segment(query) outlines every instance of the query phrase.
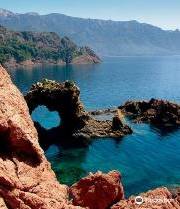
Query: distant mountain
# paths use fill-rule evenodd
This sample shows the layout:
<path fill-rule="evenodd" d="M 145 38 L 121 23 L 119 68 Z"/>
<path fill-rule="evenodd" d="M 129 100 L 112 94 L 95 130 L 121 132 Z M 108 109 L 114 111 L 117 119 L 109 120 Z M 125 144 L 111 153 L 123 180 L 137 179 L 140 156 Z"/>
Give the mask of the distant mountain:
<path fill-rule="evenodd" d="M 67 37 L 61 38 L 54 32 L 26 32 L 28 31 L 20 32 L 16 32 L 9 30 L 2 26 L 0 26 L 0 63 L 6 66 L 22 64 L 28 64 L 26 65 L 33 64 L 47 63 L 58 64 L 66 64 L 75 63 L 79 64 L 90 63 L 97 63 L 101 61 L 96 55 L 90 48 L 86 47 L 79 47 Z"/>
<path fill-rule="evenodd" d="M 70 37 L 73 40 L 78 44 L 83 45 L 87 45 L 94 49 L 96 53 L 103 55 L 110 55 L 114 56 L 119 55 L 155 55 L 180 54 L 180 34 L 179 30 L 173 31 L 166 31 L 154 26 L 148 24 L 140 23 L 136 21 L 118 21 L 86 19 L 66 16 L 67 15 L 57 14 L 40 15 L 36 13 L 16 14 L 6 10 L 0 9 L 0 24 L 12 29 L 16 30 L 31 31 L 36 31 L 43 32 L 41 31 L 55 32 L 61 35 Z"/>
<path fill-rule="evenodd" d="M 17 15 L 12 12 L 1 8 L 0 8 L 0 16 L 3 17 L 12 16 L 14 16 Z"/>

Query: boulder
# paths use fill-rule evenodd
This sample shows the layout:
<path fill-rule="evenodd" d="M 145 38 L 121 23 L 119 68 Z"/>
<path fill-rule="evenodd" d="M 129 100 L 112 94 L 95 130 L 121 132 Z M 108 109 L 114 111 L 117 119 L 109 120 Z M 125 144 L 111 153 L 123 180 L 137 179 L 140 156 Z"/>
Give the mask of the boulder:
<path fill-rule="evenodd" d="M 113 118 L 112 124 L 112 128 L 115 130 L 117 130 L 121 129 L 124 125 L 122 121 L 123 121 L 122 118 L 122 116 L 121 111 L 118 110 Z"/>
<path fill-rule="evenodd" d="M 90 209 L 104 209 L 108 208 L 115 203 L 120 200 L 124 198 L 124 193 L 123 188 L 121 184 L 121 176 L 119 172 L 115 171 L 112 171 L 107 174 L 104 174 L 100 172 L 98 172 L 94 174 L 90 174 L 89 176 L 82 179 L 77 183 L 73 185 L 70 189 L 70 195 L 72 196 L 73 202 L 74 205 L 78 205 L 83 207 L 87 207 Z"/>

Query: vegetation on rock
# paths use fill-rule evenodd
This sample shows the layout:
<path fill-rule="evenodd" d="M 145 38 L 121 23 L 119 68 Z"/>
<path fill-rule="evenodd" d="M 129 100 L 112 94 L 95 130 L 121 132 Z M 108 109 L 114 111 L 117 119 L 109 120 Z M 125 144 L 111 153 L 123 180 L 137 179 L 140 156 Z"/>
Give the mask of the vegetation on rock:
<path fill-rule="evenodd" d="M 60 62 L 68 64 L 72 63 L 74 58 L 84 55 L 92 56 L 100 60 L 95 54 L 92 50 L 87 47 L 79 47 L 67 37 L 60 38 L 56 33 L 52 32 L 44 32 L 40 33 L 36 32 L 16 32 L 8 30 L 0 25 L 0 63 L 3 64 L 10 61 L 10 60 L 14 60 L 16 63 L 20 63 L 24 61 L 30 60 L 34 62 L 49 62 L 56 63 Z"/>
<path fill-rule="evenodd" d="M 86 45 L 90 46 L 95 52 L 101 55 L 106 56 L 133 56 L 138 55 L 142 56 L 147 55 L 180 55 L 180 30 L 164 30 L 158 27 L 148 24 L 138 22 L 134 20 L 130 21 L 117 21 L 101 20 L 87 19 L 67 16 L 62 14 L 53 14 L 41 15 L 34 13 L 19 14 L 11 12 L 12 11 L 2 10 L 0 13 L 0 24 L 11 29 L 16 30 L 27 31 L 31 30 L 36 31 L 44 31 L 48 32 L 51 31 L 55 32 L 60 35 L 62 34 L 74 40 L 77 44 Z"/>

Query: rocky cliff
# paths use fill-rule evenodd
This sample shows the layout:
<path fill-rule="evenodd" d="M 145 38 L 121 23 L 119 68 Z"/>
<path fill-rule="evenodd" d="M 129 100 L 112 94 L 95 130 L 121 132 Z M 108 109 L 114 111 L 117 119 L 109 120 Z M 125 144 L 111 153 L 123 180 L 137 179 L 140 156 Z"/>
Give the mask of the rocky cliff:
<path fill-rule="evenodd" d="M 127 200 L 124 198 L 124 193 L 119 172 L 115 171 L 105 174 L 99 172 L 95 174 L 91 174 L 87 177 L 81 180 L 70 188 L 64 185 L 59 184 L 51 167 L 44 155 L 43 151 L 39 145 L 37 132 L 30 117 L 28 108 L 23 97 L 16 87 L 12 83 L 10 78 L 6 71 L 0 66 L 0 209 L 8 209 L 77 209 L 75 208 L 105 209 L 109 208 L 116 209 L 140 208 L 147 209 L 180 209 L 180 201 L 178 192 L 171 193 L 170 191 L 165 188 L 160 188 L 142 195 L 145 201 L 141 204 L 141 199 L 135 202 L 134 196 Z M 156 201 L 157 197 L 164 201 Z"/>
<path fill-rule="evenodd" d="M 58 183 L 52 170 L 44 155 L 43 151 L 38 144 L 38 136 L 29 114 L 29 111 L 23 97 L 17 89 L 12 83 L 9 76 L 1 66 L 0 71 L 0 195 L 4 200 L 8 208 L 18 209 L 19 208 L 25 209 L 34 208 L 47 208 L 58 209 L 66 206 L 68 197 L 68 188 Z"/>

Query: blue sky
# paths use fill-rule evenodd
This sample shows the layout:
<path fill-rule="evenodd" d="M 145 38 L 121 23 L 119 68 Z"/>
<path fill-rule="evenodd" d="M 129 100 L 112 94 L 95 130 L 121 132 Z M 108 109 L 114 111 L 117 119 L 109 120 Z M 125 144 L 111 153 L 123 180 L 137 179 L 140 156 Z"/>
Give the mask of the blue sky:
<path fill-rule="evenodd" d="M 29 12 L 37 12 L 41 14 L 45 14 L 52 13 L 56 12 L 66 14 L 71 16 L 91 18 L 105 19 L 120 20 L 137 20 L 141 22 L 151 23 L 151 24 L 159 26 L 166 29 L 173 29 L 180 28 L 180 0 L 28 0 L 0 0 L 0 7 L 10 10 L 14 12 L 22 13 Z"/>

